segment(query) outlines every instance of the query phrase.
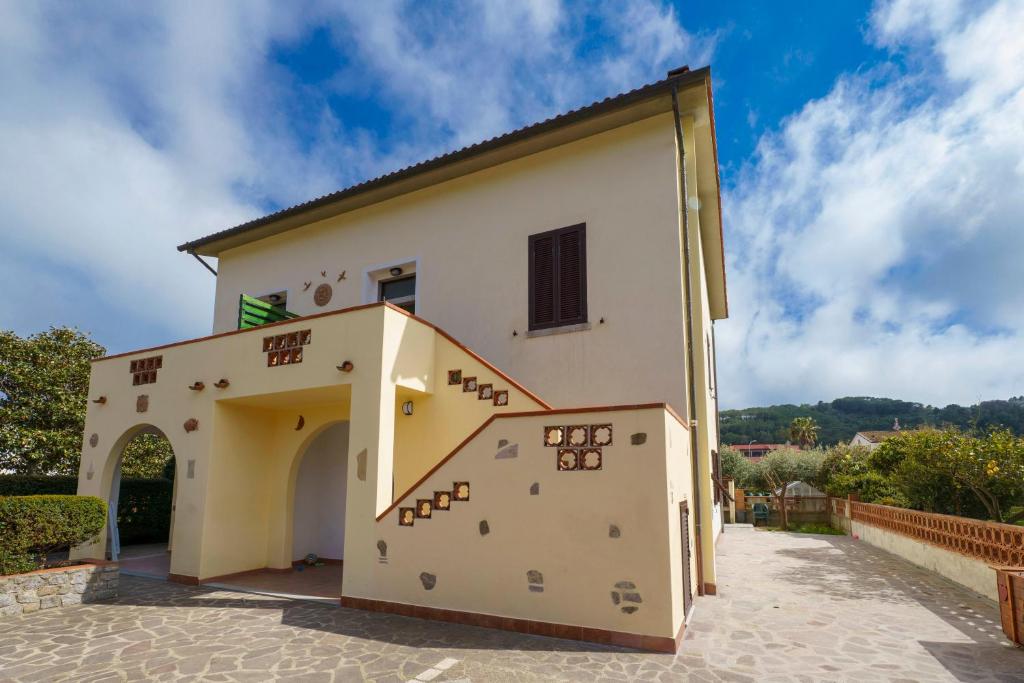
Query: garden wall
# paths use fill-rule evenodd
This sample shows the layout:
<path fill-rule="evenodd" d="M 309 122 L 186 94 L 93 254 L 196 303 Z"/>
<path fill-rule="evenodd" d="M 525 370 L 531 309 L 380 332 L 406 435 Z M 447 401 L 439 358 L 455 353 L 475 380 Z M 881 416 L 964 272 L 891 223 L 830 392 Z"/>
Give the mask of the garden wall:
<path fill-rule="evenodd" d="M 1024 566 L 1024 528 L 958 517 L 836 499 L 831 499 L 831 525 L 856 535 L 863 541 L 899 556 L 919 566 L 937 573 L 993 600 L 998 600 L 995 566 Z"/>
<path fill-rule="evenodd" d="M 0 576 L 0 616 L 10 616 L 30 613 L 41 610 L 93 602 L 118 596 L 119 568 L 115 563 L 98 562 L 68 567 L 44 569 L 17 575 Z"/>

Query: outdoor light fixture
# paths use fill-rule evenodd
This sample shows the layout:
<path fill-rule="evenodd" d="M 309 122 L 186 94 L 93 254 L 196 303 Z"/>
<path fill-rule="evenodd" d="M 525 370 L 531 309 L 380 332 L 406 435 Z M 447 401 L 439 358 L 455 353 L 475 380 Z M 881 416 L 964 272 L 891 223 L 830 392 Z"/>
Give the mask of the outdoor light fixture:
<path fill-rule="evenodd" d="M 409 416 L 413 414 L 413 401 L 405 401 L 402 406 L 402 411 L 404 415 Z"/>
<path fill-rule="evenodd" d="M 403 269 L 399 267 L 394 267 L 389 270 L 391 276 L 395 277 L 399 276 L 403 274 Z"/>

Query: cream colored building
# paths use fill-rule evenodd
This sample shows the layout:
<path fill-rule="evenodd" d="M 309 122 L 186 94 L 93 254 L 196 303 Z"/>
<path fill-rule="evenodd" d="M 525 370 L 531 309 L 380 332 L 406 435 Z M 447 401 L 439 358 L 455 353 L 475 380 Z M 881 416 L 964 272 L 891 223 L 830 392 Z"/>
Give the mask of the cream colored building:
<path fill-rule="evenodd" d="M 308 552 L 345 563 L 339 594 L 342 605 L 674 652 L 695 594 L 715 593 L 714 541 L 721 528 L 713 474 L 718 441 L 713 322 L 727 315 L 719 188 L 709 71 L 680 69 L 656 83 L 183 245 L 181 251 L 218 261 L 212 336 L 99 359 L 93 365 L 78 493 L 110 497 L 117 484 L 122 447 L 140 431 L 160 431 L 171 441 L 177 460 L 171 580 L 199 584 L 259 568 L 287 569 Z M 253 299 L 277 316 L 299 316 L 249 328 Z M 105 534 L 78 556 L 104 553 Z"/>

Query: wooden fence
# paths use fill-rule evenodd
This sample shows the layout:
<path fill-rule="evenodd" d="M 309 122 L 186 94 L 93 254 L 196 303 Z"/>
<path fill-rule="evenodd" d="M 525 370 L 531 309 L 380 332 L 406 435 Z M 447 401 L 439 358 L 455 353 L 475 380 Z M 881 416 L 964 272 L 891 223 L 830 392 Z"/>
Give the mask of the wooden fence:
<path fill-rule="evenodd" d="M 1024 567 L 1024 527 L 860 502 L 833 498 L 829 500 L 832 514 L 897 533 L 963 555 L 981 560 L 991 565 L 1007 567 Z"/>

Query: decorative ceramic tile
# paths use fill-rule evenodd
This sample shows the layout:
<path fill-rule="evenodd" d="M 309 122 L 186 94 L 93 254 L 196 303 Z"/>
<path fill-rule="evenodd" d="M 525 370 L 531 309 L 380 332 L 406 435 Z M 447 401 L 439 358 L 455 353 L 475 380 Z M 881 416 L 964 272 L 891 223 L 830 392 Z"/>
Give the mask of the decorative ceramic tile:
<path fill-rule="evenodd" d="M 154 383 L 157 381 L 157 370 L 162 369 L 162 355 L 131 361 L 130 366 L 130 372 L 132 375 L 132 385 L 135 386 Z"/>
<path fill-rule="evenodd" d="M 304 355 L 302 346 L 309 344 L 311 337 L 311 330 L 303 330 L 269 337 L 262 338 L 262 350 L 267 353 L 267 367 L 274 367 L 301 363 Z"/>
<path fill-rule="evenodd" d="M 477 377 L 465 377 L 462 382 L 463 386 L 463 391 L 468 393 L 477 391 Z"/>
<path fill-rule="evenodd" d="M 504 406 L 508 405 L 508 390 L 498 390 L 494 391 L 493 398 L 493 406 Z"/>
<path fill-rule="evenodd" d="M 602 469 L 602 451 L 598 448 L 583 449 L 580 455 L 580 469 L 585 470 L 598 470 Z"/>
<path fill-rule="evenodd" d="M 589 428 L 585 425 L 567 426 L 567 445 L 573 447 L 581 447 L 588 445 Z"/>
<path fill-rule="evenodd" d="M 565 428 L 561 426 L 548 426 L 544 428 L 544 445 L 550 447 L 556 447 L 565 445 Z"/>
<path fill-rule="evenodd" d="M 560 471 L 571 471 L 579 469 L 579 452 L 575 449 L 558 449 L 557 469 Z"/>
<path fill-rule="evenodd" d="M 323 283 L 318 286 L 314 292 L 314 303 L 318 306 L 325 306 L 330 302 L 333 292 L 331 287 L 329 284 Z"/>
<path fill-rule="evenodd" d="M 493 396 L 493 386 L 490 384 L 480 384 L 478 387 L 478 400 L 492 400 Z"/>
<path fill-rule="evenodd" d="M 444 511 L 450 510 L 452 497 L 452 493 L 449 491 L 435 491 L 433 499 L 433 505 L 435 510 Z"/>
<path fill-rule="evenodd" d="M 469 482 L 453 482 L 453 499 L 457 501 L 466 501 L 470 500 L 470 486 Z"/>
<path fill-rule="evenodd" d="M 400 526 L 413 526 L 415 518 L 415 509 L 410 507 L 399 508 L 398 522 Z"/>
<path fill-rule="evenodd" d="M 416 517 L 418 518 L 427 519 L 431 517 L 432 509 L 432 500 L 428 499 L 418 499 L 416 506 Z"/>
<path fill-rule="evenodd" d="M 462 384 L 462 372 L 459 368 L 455 370 L 448 370 L 448 385 L 458 385 Z"/>
<path fill-rule="evenodd" d="M 602 447 L 612 445 L 612 433 L 613 429 L 611 424 L 601 424 L 597 425 L 591 425 L 590 432 L 590 446 Z"/>

